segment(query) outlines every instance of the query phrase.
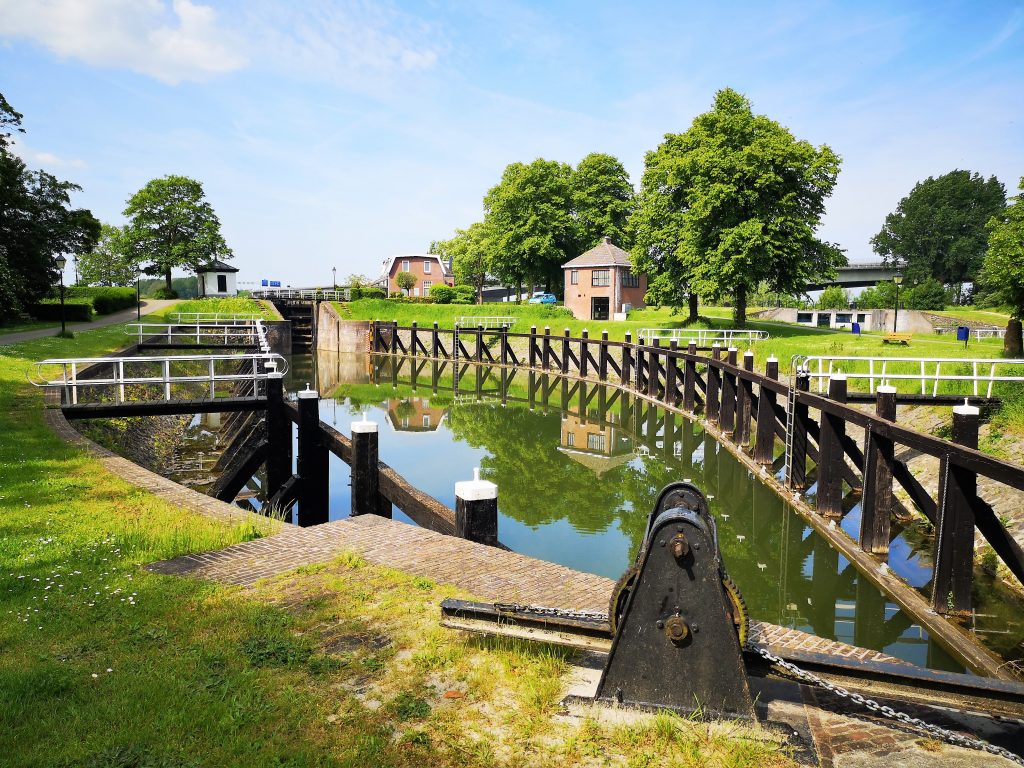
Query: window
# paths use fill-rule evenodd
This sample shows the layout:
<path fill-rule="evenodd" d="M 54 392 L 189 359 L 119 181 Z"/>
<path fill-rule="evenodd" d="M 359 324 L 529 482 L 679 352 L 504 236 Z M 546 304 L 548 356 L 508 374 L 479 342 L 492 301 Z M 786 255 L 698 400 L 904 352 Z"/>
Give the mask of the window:
<path fill-rule="evenodd" d="M 838 324 L 848 324 L 852 322 L 852 315 L 849 313 L 837 313 L 835 317 L 835 322 Z"/>
<path fill-rule="evenodd" d="M 220 293 L 227 293 L 227 275 L 217 275 L 217 291 Z"/>
<path fill-rule="evenodd" d="M 605 449 L 605 437 L 603 433 L 599 433 L 595 434 L 587 434 L 588 449 L 594 451 L 599 451 L 603 452 Z"/>
<path fill-rule="evenodd" d="M 423 261 L 423 271 L 426 275 L 431 273 L 431 268 L 432 264 L 430 260 Z"/>
<path fill-rule="evenodd" d="M 575 434 L 572 432 L 566 432 L 566 447 L 573 447 L 575 443 Z"/>
<path fill-rule="evenodd" d="M 865 323 L 867 318 L 867 315 L 863 313 L 859 313 L 857 316 L 857 322 L 860 323 Z"/>
<path fill-rule="evenodd" d="M 797 323 L 813 323 L 813 313 L 807 312 L 797 312 Z"/>
<path fill-rule="evenodd" d="M 622 271 L 622 279 L 621 283 L 623 287 L 637 288 L 640 284 L 639 275 L 634 274 L 630 271 Z"/>
<path fill-rule="evenodd" d="M 578 270 L 573 269 L 570 273 L 570 285 L 578 285 L 579 279 Z"/>
<path fill-rule="evenodd" d="M 424 414 L 422 418 L 422 426 L 426 428 L 431 428 L 431 414 Z"/>
<path fill-rule="evenodd" d="M 408 259 L 402 261 L 402 270 L 400 271 L 409 272 L 410 270 L 410 263 Z"/>
<path fill-rule="evenodd" d="M 432 285 L 432 281 L 426 280 L 422 282 L 423 292 L 424 297 L 429 294 L 429 291 Z"/>
<path fill-rule="evenodd" d="M 611 286 L 610 275 L 610 269 L 596 269 L 592 271 L 592 286 Z"/>

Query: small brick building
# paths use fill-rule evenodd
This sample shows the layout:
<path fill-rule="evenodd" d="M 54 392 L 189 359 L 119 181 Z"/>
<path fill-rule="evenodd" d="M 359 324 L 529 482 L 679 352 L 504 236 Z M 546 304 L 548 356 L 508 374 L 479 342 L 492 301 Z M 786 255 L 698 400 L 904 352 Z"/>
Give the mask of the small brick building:
<path fill-rule="evenodd" d="M 631 261 L 627 252 L 613 244 L 608 236 L 598 245 L 563 265 L 564 275 L 564 303 L 577 319 L 607 320 L 632 308 L 644 307 L 644 297 L 647 287 L 647 276 L 633 274 Z"/>
<path fill-rule="evenodd" d="M 446 261 L 437 255 L 429 254 L 412 254 L 388 257 L 384 262 L 381 276 L 376 283 L 390 294 L 405 291 L 397 285 L 396 278 L 400 272 L 409 272 L 417 278 L 416 285 L 406 294 L 413 296 L 428 296 L 431 286 L 441 284 L 454 286 L 454 278 Z"/>

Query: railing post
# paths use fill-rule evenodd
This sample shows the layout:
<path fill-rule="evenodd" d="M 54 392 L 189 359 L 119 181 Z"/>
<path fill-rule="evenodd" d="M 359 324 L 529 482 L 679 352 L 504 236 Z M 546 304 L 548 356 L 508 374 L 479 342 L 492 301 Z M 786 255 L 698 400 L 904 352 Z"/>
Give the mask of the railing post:
<path fill-rule="evenodd" d="M 431 341 L 432 357 L 436 359 L 440 357 L 439 352 L 440 343 L 439 334 L 439 324 L 435 321 L 432 326 L 431 335 Z"/>
<path fill-rule="evenodd" d="M 818 478 L 816 504 L 818 513 L 827 517 L 842 517 L 843 482 L 842 467 L 845 462 L 845 454 L 841 441 L 845 434 L 845 419 L 841 416 L 822 411 L 820 427 Z M 845 375 L 838 373 L 830 377 L 828 387 L 828 398 L 838 403 L 845 403 L 847 399 L 847 380 Z"/>
<path fill-rule="evenodd" d="M 790 445 L 791 456 L 789 458 L 790 476 L 788 480 L 791 487 L 798 489 L 806 488 L 807 481 L 807 446 L 809 417 L 807 405 L 802 403 L 797 399 L 794 405 L 792 424 L 793 435 L 788 437 Z M 799 397 L 799 393 L 809 391 L 810 379 L 806 370 L 797 370 L 795 377 L 796 396 Z"/>
<path fill-rule="evenodd" d="M 319 410 L 319 392 L 309 389 L 307 384 L 307 390 L 297 393 L 299 417 L 297 474 L 299 478 L 299 525 L 308 526 L 327 522 L 329 518 L 329 484 L 328 453 L 320 427 Z"/>
<path fill-rule="evenodd" d="M 548 370 L 550 366 L 551 343 L 550 342 L 550 327 L 545 325 L 542 345 L 542 367 L 544 370 Z"/>
<path fill-rule="evenodd" d="M 418 321 L 411 321 L 410 343 L 411 347 L 410 352 L 414 358 L 417 354 L 418 330 L 417 331 Z"/>
<path fill-rule="evenodd" d="M 499 341 L 500 345 L 500 361 L 502 365 L 507 365 L 508 361 L 508 327 L 506 323 L 501 326 Z"/>
<path fill-rule="evenodd" d="M 493 483 L 479 479 L 479 468 L 474 468 L 474 480 L 456 482 L 455 486 L 456 506 L 455 510 L 456 522 L 456 536 L 487 545 L 494 545 L 498 542 L 497 486 Z"/>
<path fill-rule="evenodd" d="M 723 374 L 721 407 L 720 416 L 720 427 L 723 433 L 730 433 L 735 441 L 737 382 L 737 375 L 728 371 Z M 733 366 L 737 365 L 738 350 L 734 347 L 729 347 L 727 351 L 727 363 Z"/>
<path fill-rule="evenodd" d="M 696 398 L 696 362 L 692 359 L 686 359 L 684 363 L 683 386 L 683 409 L 688 412 L 692 413 L 695 408 Z M 689 356 L 696 356 L 696 341 L 691 339 L 688 344 L 686 354 Z"/>
<path fill-rule="evenodd" d="M 895 498 L 892 491 L 893 485 L 894 442 L 880 435 L 869 427 L 865 437 L 864 473 L 859 542 L 863 551 L 881 554 L 889 552 L 891 518 L 895 508 Z M 881 385 L 876 390 L 876 416 L 887 421 L 895 421 L 897 412 L 896 387 Z"/>
<path fill-rule="evenodd" d="M 607 382 L 609 352 L 608 354 L 608 332 L 603 329 L 601 336 L 601 341 L 599 347 L 599 379 L 603 382 Z"/>
<path fill-rule="evenodd" d="M 391 518 L 391 504 L 386 502 L 386 507 L 382 509 L 379 485 L 379 461 L 378 424 L 370 419 L 364 414 L 363 420 L 351 424 L 351 515 L 375 514 Z"/>
<path fill-rule="evenodd" d="M 737 420 L 735 434 L 735 440 L 738 445 L 745 448 L 749 446 L 750 438 L 750 422 L 752 407 L 753 393 L 752 389 L 753 385 L 752 380 L 741 375 L 738 379 L 737 388 Z M 753 372 L 754 362 L 754 353 L 748 349 L 744 354 L 742 367 L 744 371 Z"/>
<path fill-rule="evenodd" d="M 529 368 L 536 368 L 537 358 L 536 340 L 537 332 L 537 327 L 531 325 L 529 343 Z"/>
<path fill-rule="evenodd" d="M 569 366 L 570 336 L 570 329 L 565 327 L 564 331 L 561 349 L 561 372 L 567 375 Z"/>
<path fill-rule="evenodd" d="M 758 394 L 758 402 L 756 416 L 756 430 L 754 456 L 754 460 L 761 465 L 771 465 L 774 459 L 775 430 L 776 416 L 775 410 L 776 398 L 776 393 L 764 386 L 760 386 Z M 778 376 L 778 360 L 774 357 L 769 357 L 766 362 L 765 376 L 770 379 L 777 380 Z"/>
<path fill-rule="evenodd" d="M 622 348 L 621 373 L 621 383 L 630 390 L 632 387 L 631 369 L 632 359 L 632 333 L 626 332 L 624 336 L 624 344 Z"/>
<path fill-rule="evenodd" d="M 653 341 L 653 347 L 648 348 L 647 363 L 647 395 L 652 398 L 657 398 L 659 387 L 659 355 L 660 339 L 656 337 Z"/>
<path fill-rule="evenodd" d="M 483 350 L 484 346 L 483 333 L 483 325 L 479 323 L 475 334 L 476 338 L 475 361 L 479 363 L 483 362 Z"/>
<path fill-rule="evenodd" d="M 635 373 L 634 389 L 639 393 L 646 392 L 646 385 L 645 376 L 647 355 L 645 353 L 645 339 L 638 334 L 635 350 L 633 365 Z"/>
<path fill-rule="evenodd" d="M 975 521 L 972 505 L 977 496 L 977 474 L 957 465 L 947 453 L 940 460 L 933 580 L 932 585 L 932 608 L 942 614 L 961 614 L 970 612 L 972 604 L 971 592 L 973 572 L 974 534 Z M 964 404 L 953 409 L 952 442 L 975 450 L 978 444 L 980 413 L 979 408 Z"/>
<path fill-rule="evenodd" d="M 580 375 L 582 378 L 586 378 L 588 374 L 588 343 L 589 333 L 587 329 L 583 329 L 581 335 L 579 357 Z"/>
<path fill-rule="evenodd" d="M 708 366 L 706 388 L 705 416 L 711 423 L 718 423 L 720 412 L 721 371 L 715 364 L 720 360 L 721 348 L 718 342 L 713 342 L 711 352 L 711 361 Z"/>
<path fill-rule="evenodd" d="M 292 472 L 293 449 L 291 423 L 285 411 L 283 392 L 283 373 L 277 372 L 275 361 L 271 361 L 266 365 L 270 370 L 267 382 L 267 396 L 268 400 L 266 421 L 267 437 L 267 459 L 266 463 L 267 485 L 267 498 L 272 498 L 290 477 Z"/>
<path fill-rule="evenodd" d="M 678 342 L 676 338 L 670 339 L 670 349 L 669 353 L 666 357 L 665 364 L 666 369 L 665 376 L 665 386 L 664 401 L 671 406 L 676 406 L 678 402 L 677 377 L 677 362 Z"/>

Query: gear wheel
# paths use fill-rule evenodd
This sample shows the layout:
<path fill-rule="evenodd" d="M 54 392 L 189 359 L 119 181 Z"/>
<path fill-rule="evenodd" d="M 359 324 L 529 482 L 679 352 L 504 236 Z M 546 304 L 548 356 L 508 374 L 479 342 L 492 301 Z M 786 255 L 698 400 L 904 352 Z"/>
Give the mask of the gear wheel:
<path fill-rule="evenodd" d="M 627 569 L 614 586 L 609 605 L 608 615 L 612 636 L 616 634 L 619 620 L 625 608 L 628 597 L 635 585 L 639 572 L 639 567 L 635 565 Z"/>
<path fill-rule="evenodd" d="M 749 616 L 745 601 L 738 587 L 728 574 L 722 573 L 722 584 L 726 591 L 732 606 L 732 616 L 737 632 L 741 648 L 745 646 L 747 642 L 749 627 Z"/>

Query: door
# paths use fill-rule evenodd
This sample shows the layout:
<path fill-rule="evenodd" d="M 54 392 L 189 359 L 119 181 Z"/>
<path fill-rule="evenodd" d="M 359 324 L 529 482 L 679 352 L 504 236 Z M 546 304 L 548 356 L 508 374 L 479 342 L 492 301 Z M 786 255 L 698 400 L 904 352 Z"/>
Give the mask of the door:
<path fill-rule="evenodd" d="M 226 275 L 217 275 L 217 287 L 218 293 L 227 293 L 227 279 Z"/>
<path fill-rule="evenodd" d="M 610 301 L 609 297 L 592 297 L 592 319 L 597 320 L 609 320 L 609 307 Z"/>

